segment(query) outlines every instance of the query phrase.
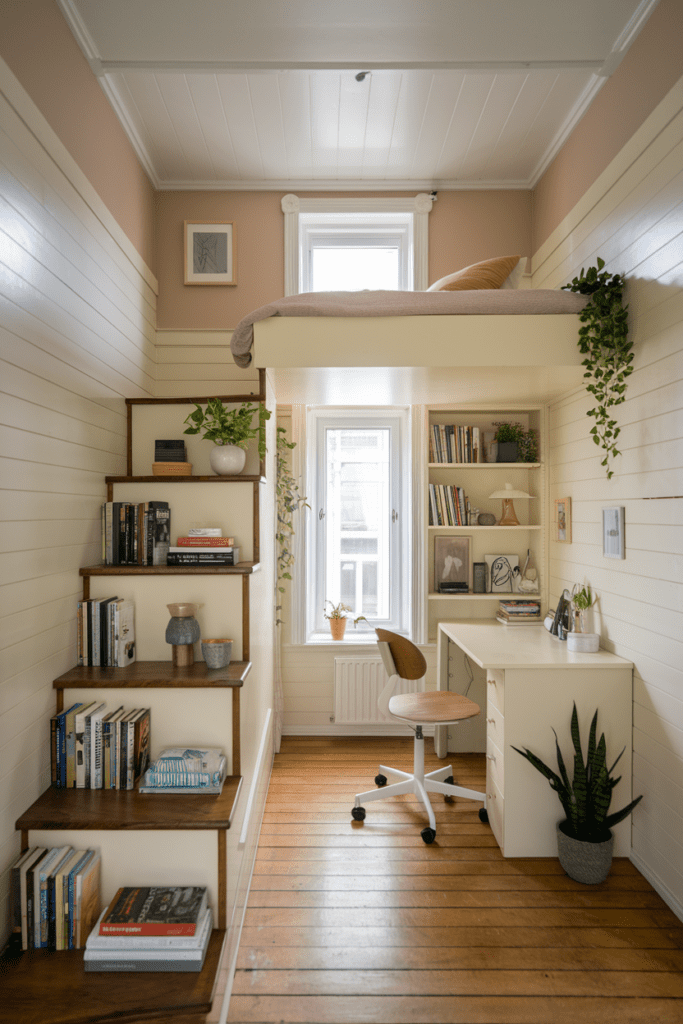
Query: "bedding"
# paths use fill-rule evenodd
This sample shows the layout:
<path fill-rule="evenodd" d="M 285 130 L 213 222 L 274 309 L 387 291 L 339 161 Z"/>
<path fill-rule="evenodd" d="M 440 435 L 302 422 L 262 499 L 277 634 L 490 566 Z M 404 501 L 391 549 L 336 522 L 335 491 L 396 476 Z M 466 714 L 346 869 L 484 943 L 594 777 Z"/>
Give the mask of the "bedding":
<path fill-rule="evenodd" d="M 527 261 L 518 255 L 492 258 L 463 268 L 434 282 L 427 290 L 432 291 L 444 291 L 485 290 L 502 288 L 517 269 Z M 518 286 L 510 284 L 510 288 Z"/>
<path fill-rule="evenodd" d="M 451 315 L 547 315 L 580 313 L 589 299 L 585 296 L 564 291 L 540 289 L 491 289 L 487 290 L 420 292 L 381 291 L 304 293 L 279 299 L 256 309 L 241 320 L 232 333 L 231 350 L 235 363 L 242 368 L 250 365 L 254 323 L 273 317 L 377 317 Z M 416 365 L 419 365 L 419 341 L 416 339 Z"/>

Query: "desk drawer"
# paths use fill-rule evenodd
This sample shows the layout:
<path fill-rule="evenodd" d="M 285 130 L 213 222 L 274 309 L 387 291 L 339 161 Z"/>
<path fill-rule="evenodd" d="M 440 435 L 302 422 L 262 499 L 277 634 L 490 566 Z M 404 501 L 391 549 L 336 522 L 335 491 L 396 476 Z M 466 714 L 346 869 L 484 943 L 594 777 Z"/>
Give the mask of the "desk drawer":
<path fill-rule="evenodd" d="M 490 738 L 487 741 L 486 763 L 487 791 L 492 781 L 503 795 L 505 791 L 504 782 L 504 761 L 502 752 Z"/>
<path fill-rule="evenodd" d="M 501 751 L 505 749 L 504 736 L 504 719 L 502 713 L 491 703 L 487 703 L 487 716 L 486 720 L 487 730 L 487 737 L 492 740 Z"/>
<path fill-rule="evenodd" d="M 499 671 L 489 670 L 487 677 L 487 701 L 491 704 L 504 716 L 505 711 L 504 704 L 504 671 Z"/>
<path fill-rule="evenodd" d="M 486 793 L 487 801 L 486 805 L 490 826 L 498 844 L 504 855 L 504 799 L 502 794 L 495 783 L 487 783 Z"/>

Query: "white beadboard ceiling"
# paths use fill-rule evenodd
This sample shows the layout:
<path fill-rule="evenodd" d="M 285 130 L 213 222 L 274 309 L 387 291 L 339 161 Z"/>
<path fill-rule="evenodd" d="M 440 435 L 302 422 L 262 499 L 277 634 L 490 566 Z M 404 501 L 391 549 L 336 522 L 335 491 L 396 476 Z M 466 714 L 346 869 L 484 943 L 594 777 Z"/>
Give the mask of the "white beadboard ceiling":
<path fill-rule="evenodd" d="M 658 0 L 438 0 L 95 0 L 57 0 L 69 24 L 122 123 L 156 189 L 346 189 L 531 188 L 636 37 Z M 360 83 L 355 76 L 364 70 L 370 72 Z"/>

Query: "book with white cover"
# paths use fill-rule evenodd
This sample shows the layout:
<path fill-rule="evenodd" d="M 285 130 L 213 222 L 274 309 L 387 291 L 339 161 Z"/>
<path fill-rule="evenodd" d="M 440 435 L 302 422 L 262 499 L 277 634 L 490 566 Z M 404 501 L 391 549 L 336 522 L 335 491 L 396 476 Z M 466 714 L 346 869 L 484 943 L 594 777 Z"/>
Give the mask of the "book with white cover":
<path fill-rule="evenodd" d="M 211 929 L 212 911 L 207 908 L 195 935 L 191 936 L 186 935 L 154 936 L 125 935 L 103 936 L 99 934 L 99 925 L 107 910 L 105 907 L 86 941 L 86 950 L 109 954 L 114 953 L 118 955 L 139 952 L 152 953 L 157 957 L 174 957 L 178 954 L 192 953 L 199 954 Z"/>

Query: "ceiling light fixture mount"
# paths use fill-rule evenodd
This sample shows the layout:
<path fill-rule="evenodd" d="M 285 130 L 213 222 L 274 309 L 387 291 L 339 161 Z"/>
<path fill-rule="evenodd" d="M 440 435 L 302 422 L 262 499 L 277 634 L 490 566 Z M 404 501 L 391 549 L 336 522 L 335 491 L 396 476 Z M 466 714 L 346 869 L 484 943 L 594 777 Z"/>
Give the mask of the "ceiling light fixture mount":
<path fill-rule="evenodd" d="M 355 80 L 360 82 L 364 81 L 367 76 L 373 74 L 369 71 L 361 71 L 355 75 Z"/>

